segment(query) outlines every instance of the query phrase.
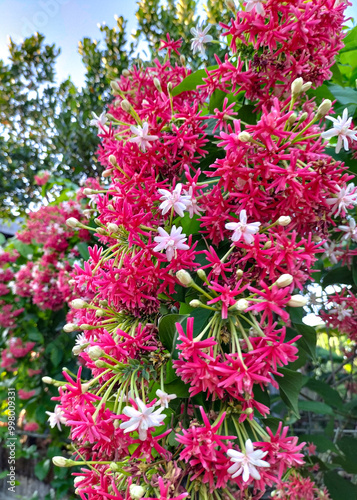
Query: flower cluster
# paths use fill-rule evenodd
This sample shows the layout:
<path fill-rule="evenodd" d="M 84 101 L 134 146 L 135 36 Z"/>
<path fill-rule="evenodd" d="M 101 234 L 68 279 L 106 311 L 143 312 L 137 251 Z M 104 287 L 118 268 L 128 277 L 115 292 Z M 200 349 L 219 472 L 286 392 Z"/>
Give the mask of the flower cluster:
<path fill-rule="evenodd" d="M 288 338 L 289 308 L 304 307 L 307 299 L 300 293 L 308 279 L 313 281 L 313 266 L 331 227 L 354 205 L 356 194 L 346 167 L 325 153 L 324 121 L 332 102 L 314 103 L 305 92 L 328 76 L 333 56 L 341 45 L 344 5 L 333 2 L 268 2 L 249 2 L 226 29 L 233 41 L 225 62 L 207 71 L 204 85 L 193 90 L 188 68 L 170 62 L 170 55 L 179 53 L 180 44 L 167 37 L 162 46 L 170 51 L 164 62 L 128 69 L 111 85 L 115 99 L 107 115 L 95 118 L 102 141 L 98 154 L 111 184 L 96 194 L 98 244 L 89 250 L 90 257 L 83 267 L 76 265 L 72 277 L 75 298 L 71 303 L 71 322 L 64 327 L 68 333 L 81 328 L 73 352 L 92 375 L 87 381 L 82 378 L 82 366 L 75 377 L 64 372 L 65 381 L 59 389 L 56 412 L 50 416 L 53 425 L 63 424 L 69 427 L 75 458 L 54 457 L 54 464 L 61 466 L 82 466 L 75 478 L 76 493 L 84 500 L 144 498 L 185 498 L 188 494 L 211 498 L 261 498 L 267 489 L 285 490 L 284 473 L 303 466 L 302 445 L 280 424 L 275 433 L 263 423 L 270 410 L 260 399 L 270 386 L 278 387 L 285 366 L 297 359 L 296 336 Z M 249 124 L 237 117 L 243 105 L 242 95 L 257 105 Z M 194 32 L 193 49 L 197 52 L 212 38 L 199 26 Z M 243 73 L 241 55 L 248 48 L 256 54 Z M 313 499 L 319 491 L 313 483 L 304 485 Z M 275 62 L 260 71 L 268 51 Z M 77 220 L 69 216 L 68 227 L 81 228 Z M 217 105 L 217 90 L 227 93 Z"/>

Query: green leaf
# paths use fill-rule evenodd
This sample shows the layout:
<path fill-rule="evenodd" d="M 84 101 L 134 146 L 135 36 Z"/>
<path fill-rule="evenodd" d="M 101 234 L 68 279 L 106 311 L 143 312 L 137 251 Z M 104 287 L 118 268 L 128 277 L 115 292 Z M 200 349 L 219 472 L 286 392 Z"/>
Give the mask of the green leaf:
<path fill-rule="evenodd" d="M 4 234 L 0 233 L 0 245 L 3 245 L 6 241 L 6 236 L 5 238 Z"/>
<path fill-rule="evenodd" d="M 340 408 L 344 405 L 343 401 L 339 393 L 328 384 L 322 381 L 318 380 L 314 378 L 309 378 L 304 386 L 320 395 L 324 400 L 326 404 Z"/>
<path fill-rule="evenodd" d="M 300 400 L 298 404 L 299 410 L 302 411 L 306 411 L 322 415 L 334 415 L 334 412 L 332 408 L 323 402 L 313 401 Z"/>
<path fill-rule="evenodd" d="M 335 462 L 339 463 L 343 467 L 346 472 L 353 474 L 357 474 L 357 463 L 356 459 L 357 453 L 357 439 L 350 436 L 346 436 L 338 440 L 336 444 L 343 454 L 343 456 L 335 457 Z"/>
<path fill-rule="evenodd" d="M 295 326 L 299 334 L 303 337 L 298 341 L 311 357 L 315 360 L 316 356 L 316 330 L 312 327 L 302 323 L 300 324 L 296 324 Z"/>
<path fill-rule="evenodd" d="M 223 91 L 219 89 L 216 89 L 213 93 L 210 100 L 209 105 L 209 113 L 213 114 L 215 108 L 221 109 L 224 99 L 227 95 L 226 92 Z"/>
<path fill-rule="evenodd" d="M 173 314 L 169 314 L 161 318 L 159 322 L 159 336 L 162 343 L 170 353 L 173 359 L 177 359 L 177 350 L 176 346 L 178 334 L 177 329 L 175 325 L 177 323 L 182 323 L 187 317 L 187 315 Z"/>
<path fill-rule="evenodd" d="M 254 113 L 254 108 L 255 110 L 256 106 L 251 104 L 246 104 L 241 107 L 238 112 L 238 118 L 246 123 L 255 125 L 257 121 L 257 113 Z"/>
<path fill-rule="evenodd" d="M 43 481 L 46 477 L 49 471 L 50 467 L 50 461 L 48 458 L 39 462 L 35 465 L 35 474 L 37 478 L 41 481 Z"/>
<path fill-rule="evenodd" d="M 192 234 L 192 235 L 197 234 L 199 233 L 200 225 L 200 221 L 198 220 L 200 216 L 195 214 L 191 219 L 190 217 L 190 213 L 186 212 L 183 218 L 180 219 L 180 222 L 183 229 L 183 233 L 187 235 Z"/>
<path fill-rule="evenodd" d="M 324 482 L 328 490 L 330 495 L 333 500 L 338 500 L 357 499 L 357 486 L 353 484 L 349 481 L 340 476 L 336 471 L 330 471 L 324 474 Z"/>
<path fill-rule="evenodd" d="M 87 261 L 89 258 L 88 244 L 84 242 L 81 242 L 77 244 L 77 248 L 82 258 Z"/>
<path fill-rule="evenodd" d="M 329 285 L 337 284 L 341 284 L 352 285 L 354 284 L 353 278 L 351 270 L 349 270 L 347 266 L 344 266 L 333 269 L 323 277 L 322 284 L 325 287 Z"/>
<path fill-rule="evenodd" d="M 177 397 L 182 398 L 188 398 L 189 396 L 189 386 L 182 381 L 182 380 L 178 378 L 178 379 L 168 384 L 164 384 L 165 391 L 169 394 L 176 394 Z"/>
<path fill-rule="evenodd" d="M 27 260 L 29 256 L 29 255 L 33 255 L 34 251 L 32 246 L 30 245 L 28 245 L 19 240 L 15 239 L 13 240 L 13 244 L 15 248 L 19 253 L 21 256 L 26 258 Z"/>
<path fill-rule="evenodd" d="M 41 332 L 33 325 L 28 325 L 26 328 L 28 335 L 28 339 L 32 341 L 43 343 L 44 342 L 44 338 Z"/>
<path fill-rule="evenodd" d="M 293 412 L 297 418 L 299 418 L 298 399 L 303 382 L 303 377 L 301 373 L 293 371 L 289 369 L 285 368 L 280 368 L 280 372 L 284 377 L 275 377 L 279 385 L 279 389 L 281 397 L 284 402 Z"/>
<path fill-rule="evenodd" d="M 191 74 L 184 79 L 180 84 L 173 88 L 171 92 L 172 96 L 176 96 L 183 92 L 195 90 L 197 86 L 203 84 L 203 78 L 207 78 L 207 74 L 206 70 L 209 71 L 217 68 L 219 66 L 215 65 L 205 68 L 207 69 L 201 69 Z"/>

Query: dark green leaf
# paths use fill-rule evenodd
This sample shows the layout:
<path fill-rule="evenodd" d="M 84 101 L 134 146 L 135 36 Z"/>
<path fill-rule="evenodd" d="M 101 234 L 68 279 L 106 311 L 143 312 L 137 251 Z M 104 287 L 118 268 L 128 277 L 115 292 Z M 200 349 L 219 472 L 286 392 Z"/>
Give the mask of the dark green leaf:
<path fill-rule="evenodd" d="M 357 486 L 353 484 L 349 481 L 340 476 L 336 471 L 330 471 L 324 474 L 324 482 L 328 490 L 330 495 L 333 500 L 347 500 L 357 499 Z"/>
<path fill-rule="evenodd" d="M 324 287 L 335 284 L 342 284 L 351 285 L 354 283 L 351 270 L 349 270 L 347 266 L 343 266 L 345 267 L 340 267 L 333 269 L 323 278 L 322 283 Z"/>
<path fill-rule="evenodd" d="M 303 382 L 303 377 L 301 373 L 290 370 L 286 368 L 280 368 L 280 372 L 284 377 L 276 377 L 279 387 L 281 397 L 285 403 L 293 412 L 295 416 L 299 418 L 298 400 L 299 395 Z"/>
<path fill-rule="evenodd" d="M 35 474 L 37 478 L 41 481 L 43 481 L 46 477 L 49 471 L 50 467 L 50 460 L 48 459 L 46 459 L 39 462 L 35 465 Z"/>
<path fill-rule="evenodd" d="M 177 350 L 176 346 L 178 334 L 177 329 L 175 325 L 177 323 L 182 323 L 187 317 L 187 315 L 174 314 L 170 314 L 162 317 L 159 322 L 159 335 L 160 339 L 164 346 L 170 353 L 173 359 L 177 359 Z"/>
<path fill-rule="evenodd" d="M 77 246 L 78 250 L 82 258 L 86 261 L 90 258 L 89 257 L 88 244 L 84 242 L 81 242 L 77 244 Z"/>
<path fill-rule="evenodd" d="M 322 453 L 327 451 L 330 450 L 335 452 L 338 453 L 338 449 L 335 445 L 329 438 L 322 434 L 304 434 L 299 436 L 299 442 L 303 441 L 307 443 L 312 443 L 316 445 L 317 449 L 317 451 Z"/>
<path fill-rule="evenodd" d="M 322 415 L 333 415 L 334 413 L 332 408 L 326 404 L 321 402 L 316 401 L 312 401 L 300 400 L 298 404 L 298 407 L 300 411 L 306 411 Z"/>
<path fill-rule="evenodd" d="M 200 69 L 186 77 L 181 83 L 172 89 L 172 96 L 176 96 L 183 92 L 187 91 L 191 91 L 196 89 L 198 85 L 202 85 L 204 83 L 202 79 L 207 77 L 207 73 L 205 69 Z M 218 67 L 216 64 L 215 66 L 211 66 L 207 68 L 208 71 L 214 69 Z"/>

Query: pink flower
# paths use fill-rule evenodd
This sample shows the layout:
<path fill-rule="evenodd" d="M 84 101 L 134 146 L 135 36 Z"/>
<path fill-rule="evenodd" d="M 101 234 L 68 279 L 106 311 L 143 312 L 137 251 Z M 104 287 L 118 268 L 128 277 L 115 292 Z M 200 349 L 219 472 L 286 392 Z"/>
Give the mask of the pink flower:
<path fill-rule="evenodd" d="M 176 250 L 188 250 L 189 246 L 184 243 L 187 239 L 185 234 L 181 234 L 182 232 L 182 227 L 177 228 L 174 224 L 169 235 L 163 228 L 159 227 L 158 230 L 160 236 L 155 236 L 154 241 L 159 244 L 152 250 L 157 252 L 165 249 L 167 260 L 170 262 L 176 254 Z"/>
<path fill-rule="evenodd" d="M 254 234 L 258 233 L 261 222 L 255 222 L 247 224 L 247 217 L 246 210 L 242 210 L 239 215 L 240 221 L 239 223 L 232 222 L 225 224 L 226 229 L 234 231 L 231 239 L 233 242 L 237 242 L 243 238 L 247 244 L 251 244 L 254 240 L 253 235 Z"/>
<path fill-rule="evenodd" d="M 22 389 L 19 389 L 18 394 L 20 399 L 25 400 L 29 399 L 36 394 L 36 390 L 26 391 Z"/>
<path fill-rule="evenodd" d="M 172 496 L 170 490 L 169 492 L 170 486 L 170 482 L 169 482 L 165 485 L 164 481 L 163 481 L 162 477 L 159 477 L 158 481 L 160 490 L 160 496 L 155 498 L 147 497 L 142 498 L 142 500 L 182 500 L 188 496 L 187 492 L 182 493 L 177 496 Z"/>
<path fill-rule="evenodd" d="M 151 147 L 150 141 L 154 141 L 158 139 L 158 136 L 154 135 L 148 135 L 149 124 L 145 121 L 142 126 L 138 125 L 136 126 L 132 125 L 130 128 L 131 132 L 137 136 L 129 139 L 129 142 L 137 143 L 142 152 L 146 153 L 146 149 Z"/>
<path fill-rule="evenodd" d="M 35 432 L 39 429 L 39 425 L 35 422 L 29 422 L 24 425 L 24 430 L 30 432 Z"/>

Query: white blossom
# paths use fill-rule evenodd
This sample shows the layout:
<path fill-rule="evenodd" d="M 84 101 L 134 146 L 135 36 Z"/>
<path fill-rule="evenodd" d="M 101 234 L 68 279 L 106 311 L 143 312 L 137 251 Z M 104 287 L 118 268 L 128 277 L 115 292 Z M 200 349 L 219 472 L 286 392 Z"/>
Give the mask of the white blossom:
<path fill-rule="evenodd" d="M 95 126 L 97 127 L 99 132 L 106 131 L 108 131 L 108 126 L 107 128 L 106 124 L 108 121 L 107 117 L 105 112 L 101 113 L 99 117 L 95 114 L 97 113 L 92 112 L 93 119 L 90 121 L 90 125 Z"/>
<path fill-rule="evenodd" d="M 325 117 L 333 122 L 333 127 L 327 131 L 323 132 L 320 136 L 326 139 L 329 139 L 333 137 L 337 137 L 336 153 L 339 153 L 342 147 L 343 142 L 344 149 L 348 152 L 349 148 L 348 138 L 352 140 L 357 140 L 357 136 L 355 130 L 350 129 L 352 118 L 348 118 L 348 110 L 349 109 L 345 108 L 342 115 L 342 119 L 339 115 L 337 118 L 330 116 Z"/>
<path fill-rule="evenodd" d="M 245 7 L 245 9 L 247 12 L 252 11 L 255 7 L 255 11 L 259 14 L 263 16 L 265 14 L 264 3 L 266 3 L 261 0 L 247 0 Z"/>
<path fill-rule="evenodd" d="M 162 425 L 164 418 L 165 420 L 166 415 L 160 415 L 164 409 L 163 406 L 155 410 L 154 411 L 154 406 L 148 407 L 138 398 L 135 399 L 138 409 L 138 410 L 130 406 L 126 406 L 123 410 L 123 414 L 131 418 L 129 420 L 120 424 L 120 429 L 125 429 L 124 433 L 131 432 L 137 430 L 139 434 L 139 439 L 144 442 L 147 438 L 147 430 L 150 428 Z"/>
<path fill-rule="evenodd" d="M 176 394 L 169 394 L 159 389 L 156 392 L 156 394 L 159 399 L 159 401 L 155 404 L 161 404 L 159 405 L 165 408 L 168 408 L 169 406 L 170 401 L 177 398 Z"/>
<path fill-rule="evenodd" d="M 261 477 L 259 472 L 256 467 L 269 467 L 271 464 L 261 459 L 266 456 L 268 452 L 264 452 L 261 450 L 255 450 L 250 439 L 248 439 L 245 444 L 245 452 L 239 452 L 233 449 L 230 449 L 226 452 L 233 464 L 228 470 L 228 474 L 232 474 L 232 479 L 242 474 L 242 478 L 244 482 L 248 481 L 250 476 L 255 479 L 259 480 Z"/>
<path fill-rule="evenodd" d="M 162 211 L 163 216 L 173 208 L 176 213 L 181 217 L 183 217 L 189 201 L 188 196 L 181 194 L 182 188 L 182 184 L 178 183 L 173 191 L 171 192 L 165 189 L 158 189 L 158 193 L 162 195 L 160 199 L 162 202 L 159 207 Z"/>
<path fill-rule="evenodd" d="M 336 185 L 338 192 L 332 197 L 326 199 L 327 204 L 331 205 L 331 212 L 335 217 L 339 216 L 341 211 L 347 212 L 347 209 L 352 207 L 352 205 L 357 205 L 357 190 L 353 183 L 351 183 L 346 186 L 342 187 Z"/>
<path fill-rule="evenodd" d="M 198 205 L 196 199 L 193 195 L 193 188 L 194 187 L 190 186 L 188 191 L 184 191 L 184 195 L 186 196 L 186 209 L 189 213 L 190 218 L 192 218 L 194 214 L 199 215 L 202 210 Z"/>
<path fill-rule="evenodd" d="M 191 28 L 191 32 L 193 36 L 191 40 L 191 49 L 193 50 L 193 54 L 200 52 L 202 58 L 206 58 L 205 48 L 205 44 L 210 42 L 214 39 L 212 36 L 207 34 L 211 28 L 211 25 L 207 25 L 203 30 L 203 24 L 201 25 L 198 23 L 195 28 Z"/>
<path fill-rule="evenodd" d="M 323 246 L 325 250 L 324 255 L 323 253 L 322 258 L 328 258 L 331 262 L 333 264 L 337 264 L 338 260 L 337 261 L 337 257 L 343 254 L 343 252 L 339 251 L 337 246 L 336 248 L 336 242 L 330 242 L 332 243 L 324 242 Z"/>
<path fill-rule="evenodd" d="M 238 241 L 243 237 L 246 243 L 249 244 L 253 243 L 254 239 L 253 235 L 257 233 L 261 224 L 260 222 L 255 222 L 247 224 L 247 219 L 246 210 L 242 210 L 239 215 L 240 221 L 236 223 L 232 222 L 225 224 L 226 229 L 234 231 L 231 239 L 234 243 Z"/>
<path fill-rule="evenodd" d="M 57 425 L 58 429 L 61 431 L 61 424 L 65 424 L 67 419 L 63 416 L 64 414 L 63 410 L 61 409 L 59 405 L 56 405 L 53 412 L 46 411 L 46 414 L 50 416 L 49 417 L 48 420 L 51 428 L 53 428 Z"/>
<path fill-rule="evenodd" d="M 188 250 L 189 246 L 184 243 L 187 239 L 185 234 L 181 234 L 182 232 L 182 227 L 177 228 L 174 224 L 169 235 L 164 229 L 159 227 L 158 230 L 160 236 L 155 236 L 154 241 L 159 244 L 153 249 L 156 253 L 162 250 L 165 250 L 167 259 L 170 262 L 175 255 L 177 250 Z"/>
<path fill-rule="evenodd" d="M 147 122 L 144 122 L 142 126 L 138 125 L 136 126 L 132 125 L 130 128 L 131 132 L 137 136 L 129 139 L 129 142 L 137 143 L 142 152 L 146 152 L 146 148 L 151 147 L 150 141 L 154 141 L 158 139 L 158 136 L 154 135 L 149 135 L 148 132 L 149 126 Z"/>
<path fill-rule="evenodd" d="M 346 225 L 341 225 L 337 227 L 342 231 L 346 234 L 341 238 L 345 240 L 351 239 L 355 241 L 357 241 L 357 236 L 356 221 L 352 218 L 350 218 L 348 222 L 348 226 Z"/>

